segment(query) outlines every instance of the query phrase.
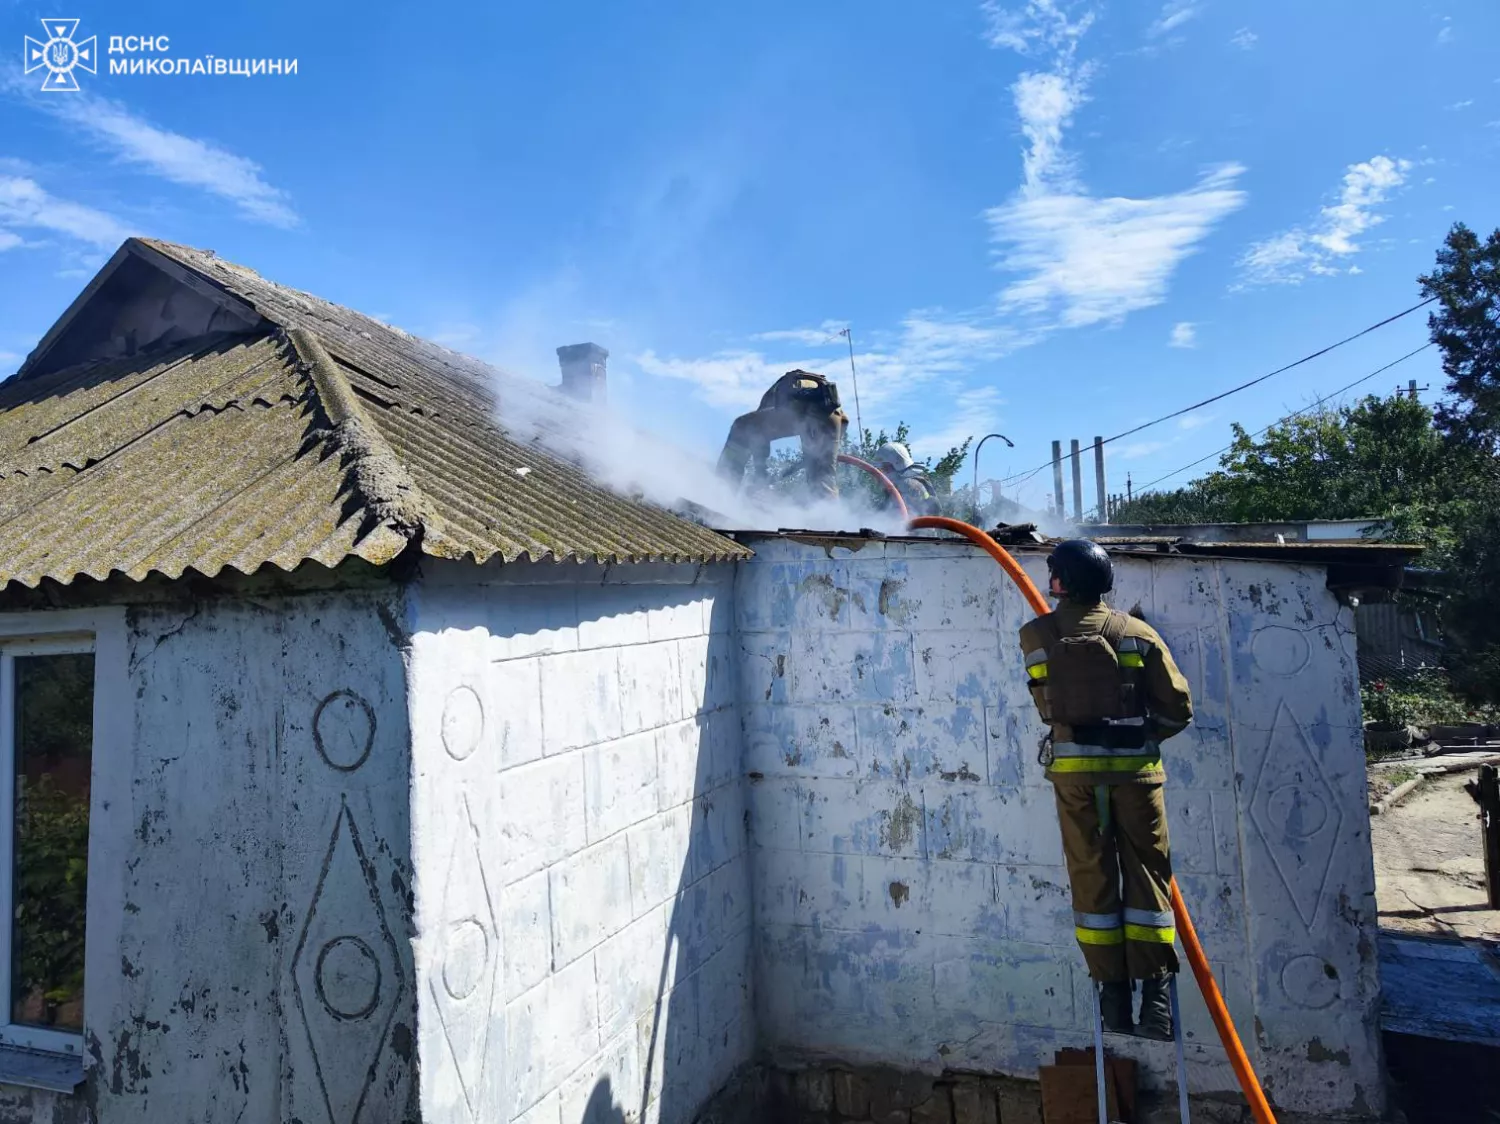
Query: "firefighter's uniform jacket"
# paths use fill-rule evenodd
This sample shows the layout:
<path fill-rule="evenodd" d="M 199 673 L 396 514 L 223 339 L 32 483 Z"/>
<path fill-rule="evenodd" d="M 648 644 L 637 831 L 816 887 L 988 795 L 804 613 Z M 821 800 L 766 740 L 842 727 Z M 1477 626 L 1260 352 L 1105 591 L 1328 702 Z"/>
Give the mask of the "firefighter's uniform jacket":
<path fill-rule="evenodd" d="M 1113 613 L 1112 643 L 1123 674 L 1134 682 L 1145 714 L 1104 724 L 1072 727 L 1051 722 L 1051 761 L 1046 773 L 1054 786 L 1075 914 L 1075 932 L 1092 977 L 1101 981 L 1153 978 L 1178 969 L 1170 899 L 1171 868 L 1159 742 L 1182 731 L 1193 719 L 1190 689 L 1161 638 L 1147 623 L 1097 604 L 1088 605 L 1064 599 L 1053 613 L 1025 624 L 1020 633 L 1030 690 L 1045 721 L 1053 712 L 1048 695 L 1048 651 L 1058 638 L 1105 634 Z"/>

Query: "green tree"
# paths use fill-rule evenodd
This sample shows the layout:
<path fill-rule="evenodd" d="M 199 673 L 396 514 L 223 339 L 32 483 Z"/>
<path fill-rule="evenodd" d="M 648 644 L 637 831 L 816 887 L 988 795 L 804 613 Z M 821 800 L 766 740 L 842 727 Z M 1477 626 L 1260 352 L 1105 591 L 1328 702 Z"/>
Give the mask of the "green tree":
<path fill-rule="evenodd" d="M 1434 271 L 1419 278 L 1423 294 L 1438 298 L 1438 309 L 1428 317 L 1432 338 L 1441 350 L 1449 400 L 1438 409 L 1437 424 L 1447 439 L 1448 474 L 1458 492 L 1448 519 L 1450 538 L 1441 555 L 1454 589 L 1442 612 L 1446 633 L 1460 651 L 1452 666 L 1456 683 L 1473 697 L 1500 701 L 1500 547 L 1500 327 L 1500 229 L 1482 240 L 1463 223 L 1454 224 L 1437 255 Z"/>
<path fill-rule="evenodd" d="M 1419 278 L 1424 296 L 1438 298 L 1438 310 L 1428 315 L 1432 339 L 1442 351 L 1443 367 L 1452 401 L 1438 408 L 1438 425 L 1451 437 L 1494 453 L 1500 440 L 1500 229 L 1483 241 L 1464 224 L 1458 223 L 1450 230 L 1433 271 Z"/>

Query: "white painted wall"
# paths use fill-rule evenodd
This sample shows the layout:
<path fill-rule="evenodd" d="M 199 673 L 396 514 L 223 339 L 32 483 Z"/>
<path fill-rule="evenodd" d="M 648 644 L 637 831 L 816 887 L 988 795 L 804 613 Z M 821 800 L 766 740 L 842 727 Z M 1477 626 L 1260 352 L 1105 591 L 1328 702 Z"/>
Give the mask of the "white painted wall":
<path fill-rule="evenodd" d="M 106 1124 L 230 1121 L 263 1124 L 292 1120 L 400 1119 L 410 1096 L 414 1014 L 406 881 L 409 829 L 404 787 L 409 768 L 404 674 L 400 653 L 380 614 L 393 621 L 391 604 L 366 595 L 326 594 L 256 601 L 213 600 L 182 608 L 0 614 L 0 634 L 33 635 L 77 623 L 97 634 L 95 775 L 92 795 L 85 1015 L 88 1084 L 75 1097 L 0 1087 L 4 1120 L 82 1121 L 92 1107 Z"/>
<path fill-rule="evenodd" d="M 435 565 L 411 597 L 412 782 L 422 1120 L 429 1122 L 510 1121 L 545 1124 L 638 1120 L 683 1122 L 751 1056 L 754 1038 L 750 985 L 751 918 L 733 662 L 729 567 L 665 566 L 604 567 L 546 564 L 489 570 Z"/>
<path fill-rule="evenodd" d="M 1016 632 L 1030 612 L 998 565 L 968 545 L 872 543 L 856 551 L 770 538 L 751 542 L 758 557 L 739 568 L 735 593 L 756 905 L 758 1018 L 762 1038 L 776 1049 L 928 1069 L 957 1068 L 1032 1076 L 1056 1047 L 1091 1041 L 1092 994 L 1076 944 L 1051 789 L 1034 758 L 1042 729 L 1026 691 Z M 1381 1110 L 1375 917 L 1351 617 L 1324 588 L 1322 570 L 1277 564 L 1179 559 L 1117 559 L 1117 607 L 1139 604 L 1172 648 L 1193 687 L 1198 716 L 1192 729 L 1166 744 L 1170 825 L 1177 876 L 1236 1022 L 1270 1094 L 1285 1108 L 1304 1111 Z M 1200 998 L 1183 975 L 1190 1086 L 1200 1092 L 1236 1087 Z M 1142 1059 L 1151 1081 L 1171 1081 L 1171 1045 L 1114 1037 L 1110 1047 Z M 1038 582 L 1046 568 L 1036 554 L 1023 561 Z"/>

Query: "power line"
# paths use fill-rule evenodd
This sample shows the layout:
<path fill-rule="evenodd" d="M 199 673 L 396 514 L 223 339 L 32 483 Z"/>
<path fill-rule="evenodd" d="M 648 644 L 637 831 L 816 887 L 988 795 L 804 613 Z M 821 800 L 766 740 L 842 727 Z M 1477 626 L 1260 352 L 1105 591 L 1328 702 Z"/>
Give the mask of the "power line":
<path fill-rule="evenodd" d="M 1250 435 L 1252 439 L 1262 435 L 1275 426 L 1316 409 L 1330 400 L 1382 374 L 1434 345 L 1430 340 L 1429 342 L 1353 382 L 1318 399 L 1309 405 L 1285 415 Z M 1147 491 L 1163 481 L 1189 470 L 1234 448 L 1234 443 L 1233 443 L 1170 472 L 1136 489 L 1137 496 L 1144 496 Z M 1399 393 L 1405 393 L 1407 388 L 1399 388 Z"/>
<path fill-rule="evenodd" d="M 1206 399 L 1149 421 L 1090 445 L 1080 451 L 1080 455 L 1102 444 L 1108 444 L 1219 401 L 1311 361 L 1414 312 L 1437 300 L 1434 296 L 1293 362 Z M 1035 469 L 1006 478 L 1001 484 L 1010 483 L 1024 476 L 1033 475 L 1052 463 L 1050 458 Z"/>

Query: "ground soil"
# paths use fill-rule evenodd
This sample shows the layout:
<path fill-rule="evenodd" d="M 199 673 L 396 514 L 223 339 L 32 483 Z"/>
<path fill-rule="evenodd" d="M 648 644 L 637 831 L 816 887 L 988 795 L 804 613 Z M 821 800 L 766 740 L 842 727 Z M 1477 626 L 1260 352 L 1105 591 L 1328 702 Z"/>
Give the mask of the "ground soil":
<path fill-rule="evenodd" d="M 1463 787 L 1474 773 L 1429 776 L 1418 790 L 1383 815 L 1372 817 L 1372 839 L 1380 923 L 1383 929 L 1412 934 L 1500 941 L 1500 912 L 1487 908 L 1478 807 Z"/>

